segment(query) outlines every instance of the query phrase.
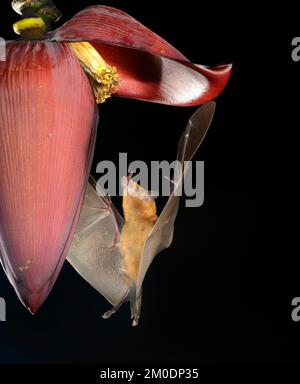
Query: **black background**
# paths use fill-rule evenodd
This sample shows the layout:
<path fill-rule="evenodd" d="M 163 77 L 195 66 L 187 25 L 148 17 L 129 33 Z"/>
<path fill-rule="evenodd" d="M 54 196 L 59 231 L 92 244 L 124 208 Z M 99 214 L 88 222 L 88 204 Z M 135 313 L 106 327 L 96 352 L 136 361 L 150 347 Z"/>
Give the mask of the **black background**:
<path fill-rule="evenodd" d="M 155 260 L 145 280 L 141 321 L 139 327 L 132 329 L 129 318 L 129 309 L 126 305 L 111 320 L 103 321 L 101 315 L 110 305 L 95 291 L 66 263 L 50 296 L 38 313 L 33 318 L 20 304 L 4 273 L 0 270 L 0 295 L 7 300 L 7 323 L 0 323 L 0 363 L 162 363 L 200 364 L 205 363 L 288 362 L 297 361 L 297 341 L 300 325 L 291 321 L 291 299 L 299 294 L 295 260 L 291 257 L 298 252 L 289 250 L 292 234 L 280 248 L 281 234 L 290 222 L 281 218 L 280 211 L 292 212 L 288 207 L 292 191 L 288 186 L 291 159 L 284 165 L 287 156 L 296 154 L 290 148 L 291 135 L 298 129 L 296 92 L 299 81 L 300 64 L 291 61 L 291 39 L 297 35 L 297 12 L 285 2 L 285 10 L 273 6 L 265 11 L 255 2 L 219 6 L 216 2 L 205 3 L 188 0 L 179 3 L 163 1 L 129 1 L 102 1 L 102 3 L 123 9 L 172 43 L 194 62 L 209 65 L 234 62 L 234 70 L 229 84 L 217 101 L 217 112 L 209 133 L 195 159 L 205 161 L 205 205 L 196 209 L 181 208 L 176 225 L 174 245 Z M 101 118 L 93 171 L 98 162 L 104 159 L 117 160 L 119 152 L 129 152 L 129 160 L 174 160 L 179 136 L 194 109 L 169 107 L 132 100 L 113 98 L 100 107 Z M 0 35 L 8 39 L 15 38 L 10 25 L 19 18 L 10 8 L 10 1 L 2 1 L 0 6 L 1 26 Z M 84 7 L 99 1 L 57 1 L 56 5 L 64 12 L 63 23 Z M 281 193 L 288 189 L 288 199 Z M 289 24 L 290 32 L 286 33 L 285 24 Z"/>

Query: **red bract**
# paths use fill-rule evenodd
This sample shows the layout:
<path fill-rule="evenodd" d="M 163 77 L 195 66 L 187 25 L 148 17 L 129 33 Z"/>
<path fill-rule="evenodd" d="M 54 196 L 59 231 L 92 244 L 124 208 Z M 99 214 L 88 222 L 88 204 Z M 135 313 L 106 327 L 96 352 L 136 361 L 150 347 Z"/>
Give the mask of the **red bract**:
<path fill-rule="evenodd" d="M 94 144 L 96 125 L 96 106 L 89 82 L 79 63 L 68 47 L 60 43 L 52 44 L 41 42 L 20 42 L 7 45 L 7 61 L 0 66 L 0 164 L 1 173 L 0 194 L 0 231 L 2 262 L 5 270 L 19 297 L 31 311 L 35 312 L 47 296 L 52 287 L 59 272 L 69 247 L 76 225 L 89 173 Z"/>
<path fill-rule="evenodd" d="M 115 95 L 172 105 L 192 106 L 201 104 L 218 96 L 223 90 L 229 79 L 232 67 L 231 65 L 223 65 L 213 68 L 193 64 L 182 54 L 171 45 L 130 16 L 120 10 L 105 6 L 90 6 L 75 16 L 60 28 L 50 33 L 47 37 L 53 41 L 88 41 L 96 48 L 107 63 L 116 67 L 121 80 Z"/>
<path fill-rule="evenodd" d="M 120 80 L 115 95 L 174 105 L 196 105 L 215 98 L 225 87 L 231 72 L 231 65 L 209 68 L 193 64 L 168 43 L 122 11 L 104 6 L 93 6 L 84 10 L 59 29 L 44 35 L 43 39 L 32 41 L 19 40 L 7 44 L 7 61 L 0 63 L 0 235 L 1 259 L 5 271 L 22 302 L 34 313 L 47 297 L 57 277 L 67 253 L 76 227 L 88 178 L 94 147 L 97 119 L 97 110 L 92 87 L 78 59 L 67 42 L 90 42 L 109 65 L 116 67 Z"/>

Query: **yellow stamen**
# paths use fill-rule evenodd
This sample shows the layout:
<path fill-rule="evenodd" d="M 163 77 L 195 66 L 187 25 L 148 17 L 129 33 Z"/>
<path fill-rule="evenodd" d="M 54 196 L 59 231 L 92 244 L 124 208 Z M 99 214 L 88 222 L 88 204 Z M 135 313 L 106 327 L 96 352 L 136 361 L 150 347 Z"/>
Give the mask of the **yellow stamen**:
<path fill-rule="evenodd" d="M 73 51 L 81 63 L 84 69 L 89 76 L 92 84 L 96 100 L 98 104 L 105 102 L 111 95 L 115 90 L 116 86 L 118 85 L 119 79 L 116 68 L 108 65 L 94 47 L 90 43 L 84 42 L 75 42 L 77 43 L 69 42 L 68 45 Z"/>
<path fill-rule="evenodd" d="M 13 28 L 16 34 L 20 35 L 23 37 L 31 39 L 39 39 L 44 36 L 44 35 L 47 31 L 47 27 L 45 21 L 40 17 L 34 17 L 30 18 L 26 18 L 19 21 L 13 24 Z"/>

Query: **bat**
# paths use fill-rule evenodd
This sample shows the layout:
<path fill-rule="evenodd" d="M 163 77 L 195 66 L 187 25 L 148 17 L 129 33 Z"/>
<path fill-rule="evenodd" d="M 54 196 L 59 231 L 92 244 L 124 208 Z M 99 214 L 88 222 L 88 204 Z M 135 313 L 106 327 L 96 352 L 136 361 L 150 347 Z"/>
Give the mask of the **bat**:
<path fill-rule="evenodd" d="M 122 262 L 124 277 L 129 285 L 137 280 L 143 247 L 148 237 L 153 229 L 158 218 L 155 199 L 150 193 L 132 180 L 132 174 L 128 177 L 123 177 L 122 182 L 124 194 L 123 201 L 123 211 L 125 220 L 125 224 L 121 231 L 120 242 L 120 254 L 122 258 Z"/>
<path fill-rule="evenodd" d="M 104 314 L 103 318 L 107 319 L 119 309 L 124 302 L 130 301 L 132 325 L 136 326 L 139 322 L 142 297 L 142 285 L 147 272 L 155 256 L 161 251 L 172 245 L 175 220 L 178 212 L 180 197 L 178 192 L 182 187 L 187 169 L 184 165 L 186 161 L 190 161 L 203 141 L 212 121 L 215 110 L 215 102 L 207 102 L 193 114 L 179 140 L 177 158 L 181 163 L 180 177 L 172 185 L 173 191 L 160 215 L 157 215 L 155 202 L 153 196 L 133 181 L 130 176 L 122 179 L 122 183 L 126 190 L 123 197 L 123 209 L 125 216 L 125 221 L 115 208 L 109 197 L 104 195 L 99 186 L 96 187 L 95 179 L 90 178 L 77 228 L 67 259 L 80 275 L 112 304 L 112 308 Z"/>

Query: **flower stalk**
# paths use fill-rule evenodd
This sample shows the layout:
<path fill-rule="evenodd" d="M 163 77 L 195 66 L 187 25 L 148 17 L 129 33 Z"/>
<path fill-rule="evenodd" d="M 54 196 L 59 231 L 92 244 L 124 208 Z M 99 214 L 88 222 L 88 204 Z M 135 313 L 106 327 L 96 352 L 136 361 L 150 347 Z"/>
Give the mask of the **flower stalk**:
<path fill-rule="evenodd" d="M 54 3 L 50 0 L 12 0 L 12 7 L 18 14 L 22 15 L 22 19 L 14 24 L 13 27 L 14 31 L 25 39 L 42 39 L 45 35 L 51 28 L 51 24 L 59 20 L 62 15 L 61 11 L 57 9 Z"/>

